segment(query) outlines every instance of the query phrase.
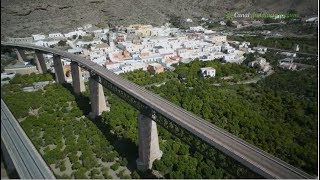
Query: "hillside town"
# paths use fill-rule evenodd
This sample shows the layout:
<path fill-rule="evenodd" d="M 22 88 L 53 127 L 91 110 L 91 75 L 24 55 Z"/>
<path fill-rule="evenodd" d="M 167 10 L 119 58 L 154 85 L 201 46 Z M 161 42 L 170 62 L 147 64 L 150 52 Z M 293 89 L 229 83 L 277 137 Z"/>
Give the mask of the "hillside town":
<path fill-rule="evenodd" d="M 317 4 L 315 0 L 297 2 L 269 0 L 258 2 L 254 0 L 240 1 L 207 0 L 197 1 L 176 0 L 152 1 L 148 0 L 132 1 L 79 0 L 75 1 L 4 1 L 2 17 L 1 66 L 1 97 L 2 125 L 1 170 L 3 179 L 211 179 L 259 179 L 263 178 L 304 179 L 318 179 L 318 107 L 319 56 Z"/>
<path fill-rule="evenodd" d="M 235 63 L 240 64 L 246 59 L 246 55 L 251 54 L 255 54 L 255 58 L 250 62 L 246 62 L 246 66 L 254 68 L 260 73 L 265 74 L 270 74 L 273 69 L 269 60 L 259 56 L 265 55 L 269 48 L 258 45 L 254 46 L 246 41 L 235 41 L 226 37 L 233 34 L 233 31 L 212 30 L 206 26 L 192 26 L 187 29 L 182 29 L 175 27 L 169 22 L 160 27 L 155 27 L 151 25 L 135 24 L 126 27 L 122 26 L 110 26 L 109 24 L 105 26 L 88 24 L 66 33 L 58 32 L 47 34 L 34 34 L 29 37 L 19 38 L 7 38 L 6 41 L 14 43 L 26 43 L 35 45 L 60 49 L 81 56 L 102 66 L 116 74 L 126 73 L 141 69 L 149 72 L 153 74 L 158 74 L 166 70 L 173 71 L 175 68 L 171 65 L 182 63 L 189 63 L 196 59 L 204 61 L 218 60 L 223 63 Z M 33 72 L 37 73 L 37 69 L 32 60 L 26 61 L 26 58 L 18 59 L 19 63 L 6 67 L 3 77 L 10 73 L 28 74 Z M 296 53 L 282 52 L 286 59 L 279 60 L 278 65 L 280 68 L 290 70 L 297 70 L 297 67 L 302 68 L 308 67 L 303 64 L 294 63 L 292 59 L 296 58 Z M 261 26 L 262 22 L 255 20 L 251 22 L 245 21 L 230 21 L 233 27 L 237 29 L 250 26 L 257 27 Z M 68 82 L 72 81 L 70 70 L 70 61 L 66 59 L 62 59 L 65 73 Z M 52 65 L 52 55 L 46 53 L 45 57 L 48 69 L 54 72 Z M 282 36 L 276 32 L 256 31 L 266 38 L 271 37 L 270 34 Z M 297 43 L 294 48 L 294 52 L 299 52 L 299 46 Z M 213 69 L 214 73 L 206 74 L 202 76 L 215 76 L 216 72 Z M 219 21 L 220 26 L 226 26 L 226 21 Z M 86 80 L 89 76 L 85 70 L 83 75 Z M 209 20 L 202 17 L 202 21 L 206 22 Z M 309 23 L 310 19 L 306 19 L 305 23 Z M 192 21 L 192 19 L 186 19 L 186 22 Z M 242 37 L 241 33 L 235 35 Z M 311 20 L 315 21 L 317 24 L 317 19 Z"/>
<path fill-rule="evenodd" d="M 249 48 L 250 42 L 244 42 L 228 41 L 226 35 L 222 33 L 206 29 L 200 26 L 192 27 L 188 30 L 181 30 L 178 28 L 170 28 L 169 24 L 159 27 L 154 27 L 150 25 L 142 25 L 138 24 L 127 27 L 120 27 L 112 29 L 106 28 L 98 28 L 90 23 L 71 32 L 65 33 L 52 33 L 47 35 L 41 34 L 35 34 L 30 37 L 22 38 L 9 38 L 9 42 L 20 43 L 30 43 L 38 46 L 53 47 L 63 44 L 68 47 L 67 51 L 79 55 L 100 65 L 112 71 L 117 74 L 133 71 L 139 69 L 147 70 L 154 73 L 161 73 L 165 69 L 170 70 L 174 69 L 173 64 L 177 64 L 181 62 L 186 63 L 190 62 L 196 59 L 203 61 L 207 61 L 216 59 L 220 59 L 224 62 L 235 63 L 240 63 L 245 59 L 243 54 L 257 52 L 262 54 L 266 52 L 268 48 L 260 47 Z M 70 68 L 68 61 L 64 60 L 66 71 Z M 46 55 L 47 59 L 52 59 L 52 55 Z"/>

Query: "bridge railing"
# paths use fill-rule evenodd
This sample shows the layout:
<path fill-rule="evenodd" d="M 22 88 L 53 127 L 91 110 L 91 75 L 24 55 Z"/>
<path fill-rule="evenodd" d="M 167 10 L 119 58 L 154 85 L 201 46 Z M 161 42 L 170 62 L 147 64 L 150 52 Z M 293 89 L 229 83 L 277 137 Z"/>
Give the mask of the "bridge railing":
<path fill-rule="evenodd" d="M 80 57 L 60 50 L 32 45 L 26 44 L 15 44 L 2 42 L 1 45 L 13 48 L 22 48 L 30 50 L 35 50 L 39 52 L 48 53 L 61 56 L 76 62 L 82 67 L 88 70 L 92 76 L 99 82 L 120 96 L 126 101 L 132 104 L 138 109 L 151 118 L 156 116 L 163 117 L 167 120 L 172 122 L 189 133 L 206 143 L 208 145 L 215 148 L 239 162 L 254 172 L 266 178 L 291 178 L 295 179 L 302 178 L 314 178 L 306 173 L 252 145 L 195 115 L 147 90 L 117 75 L 97 64 Z"/>

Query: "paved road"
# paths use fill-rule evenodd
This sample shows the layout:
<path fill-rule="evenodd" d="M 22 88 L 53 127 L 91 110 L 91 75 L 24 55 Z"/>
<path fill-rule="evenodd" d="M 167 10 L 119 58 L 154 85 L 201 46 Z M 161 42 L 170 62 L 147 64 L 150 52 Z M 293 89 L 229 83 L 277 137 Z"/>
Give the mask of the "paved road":
<path fill-rule="evenodd" d="M 269 49 L 275 50 L 278 51 L 288 52 L 293 53 L 306 55 L 313 56 L 319 56 L 317 54 L 313 54 L 309 53 L 298 52 L 291 50 L 282 49 L 271 47 L 263 46 L 266 47 Z"/>
<path fill-rule="evenodd" d="M 6 105 L 1 98 L 1 146 L 5 146 L 8 153 L 18 174 L 21 179 L 55 179 L 55 178 L 51 171 L 42 158 L 27 136 L 22 129 L 17 121 L 11 113 Z"/>
<path fill-rule="evenodd" d="M 238 30 L 243 29 L 250 27 L 258 27 L 265 26 L 278 25 L 282 25 L 286 24 L 284 23 L 278 22 L 280 23 L 276 23 L 262 24 L 258 24 L 254 25 L 252 24 L 244 26 L 243 26 L 239 28 L 234 29 L 234 30 Z"/>
<path fill-rule="evenodd" d="M 229 83 L 229 85 L 234 85 L 247 84 L 256 83 L 260 80 L 266 78 L 268 76 L 269 76 L 275 72 L 272 70 L 270 71 L 265 75 L 261 75 L 252 79 L 242 81 L 235 83 Z M 221 83 L 215 83 L 211 85 L 217 86 L 221 86 Z"/>
<path fill-rule="evenodd" d="M 193 134 L 241 163 L 255 172 L 267 178 L 289 178 L 293 179 L 306 178 L 313 178 L 313 177 L 302 171 L 269 154 L 216 126 L 195 115 L 172 103 L 149 91 L 144 88 L 133 83 L 122 77 L 117 75 L 101 66 L 97 64 L 75 55 L 59 50 L 31 45 L 7 43 L 2 42 L 1 46 L 18 47 L 23 47 L 27 49 L 35 49 L 49 53 L 57 54 L 76 62 L 90 70 L 94 71 L 97 75 L 113 84 L 123 91 L 145 104 L 154 110 Z"/>

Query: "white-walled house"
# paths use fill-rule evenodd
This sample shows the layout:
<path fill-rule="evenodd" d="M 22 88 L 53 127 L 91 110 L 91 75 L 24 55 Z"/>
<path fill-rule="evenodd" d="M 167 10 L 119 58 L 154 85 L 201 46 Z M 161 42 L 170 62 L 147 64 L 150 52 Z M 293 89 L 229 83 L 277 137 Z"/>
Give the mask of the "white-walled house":
<path fill-rule="evenodd" d="M 40 40 L 32 43 L 36 45 L 38 46 L 49 47 L 50 47 L 50 46 L 58 44 L 59 41 L 57 40 Z"/>
<path fill-rule="evenodd" d="M 172 53 L 175 51 L 169 46 L 154 46 L 154 52 L 161 54 L 167 54 Z"/>
<path fill-rule="evenodd" d="M 107 59 L 106 56 L 100 56 L 94 59 L 92 59 L 92 61 L 102 66 L 104 65 Z"/>
<path fill-rule="evenodd" d="M 227 25 L 226 24 L 224 21 L 220 21 L 219 24 L 223 26 Z"/>
<path fill-rule="evenodd" d="M 212 44 L 211 45 L 207 45 L 202 47 L 202 52 L 221 52 L 221 46 L 220 45 Z"/>
<path fill-rule="evenodd" d="M 83 48 L 85 46 L 90 45 L 88 44 L 95 45 L 104 43 L 100 40 L 94 40 L 92 41 L 80 41 L 76 42 L 76 47 L 80 47 Z"/>
<path fill-rule="evenodd" d="M 223 58 L 225 54 L 221 52 L 212 52 L 214 53 L 210 53 L 199 57 L 200 60 L 203 61 L 209 61 L 217 59 L 219 59 Z"/>
<path fill-rule="evenodd" d="M 52 33 L 47 36 L 50 38 L 54 38 L 52 39 L 59 38 L 64 38 L 64 35 L 61 33 Z"/>
<path fill-rule="evenodd" d="M 187 17 L 186 22 L 193 22 L 193 20 L 189 18 L 188 19 Z"/>
<path fill-rule="evenodd" d="M 234 53 L 232 54 L 225 54 L 223 58 L 223 59 L 225 62 L 234 63 L 240 63 L 245 59 L 243 58 L 245 57 L 241 56 L 238 55 Z"/>
<path fill-rule="evenodd" d="M 223 35 L 213 35 L 215 36 L 211 36 L 210 41 L 211 39 L 212 43 L 218 43 L 227 42 L 227 37 Z"/>
<path fill-rule="evenodd" d="M 121 63 L 115 62 L 106 62 L 105 65 L 106 68 L 109 69 L 115 69 L 120 67 Z"/>
<path fill-rule="evenodd" d="M 216 70 L 214 68 L 210 67 L 206 67 L 199 69 L 201 70 L 201 74 L 205 77 L 211 76 L 209 77 L 215 77 L 216 73 Z"/>
<path fill-rule="evenodd" d="M 91 47 L 91 51 L 95 52 L 99 52 L 99 54 L 103 55 L 107 55 L 110 51 L 111 53 L 110 46 L 106 43 L 103 43 L 94 45 Z"/>
<path fill-rule="evenodd" d="M 267 62 L 265 58 L 259 57 L 254 61 L 250 62 L 249 65 L 251 67 L 258 68 L 259 71 L 264 73 L 272 69 L 272 68 L 269 62 Z"/>
<path fill-rule="evenodd" d="M 265 54 L 267 52 L 267 48 L 265 47 L 259 46 L 257 47 L 253 47 L 253 51 L 254 50 L 260 54 Z"/>
<path fill-rule="evenodd" d="M 36 35 L 32 35 L 34 41 L 43 40 L 47 37 L 46 36 L 42 34 L 34 34 Z"/>
<path fill-rule="evenodd" d="M 289 57 L 296 57 L 296 53 L 285 52 L 281 52 L 281 54 L 286 56 Z"/>
<path fill-rule="evenodd" d="M 195 27 L 190 27 L 190 30 L 193 31 L 200 32 L 200 31 L 204 32 L 205 30 L 206 29 L 201 26 L 197 26 Z"/>
<path fill-rule="evenodd" d="M 77 31 L 72 31 L 64 34 L 65 37 L 68 38 L 72 38 L 74 35 L 79 36 L 86 36 L 87 34 L 85 31 L 81 30 L 75 30 Z"/>
<path fill-rule="evenodd" d="M 147 56 L 138 56 L 140 57 L 142 62 L 159 62 L 161 61 L 163 57 L 159 54 L 157 53 L 153 53 L 155 54 L 150 54 Z"/>
<path fill-rule="evenodd" d="M 140 69 L 145 70 L 147 70 L 147 64 L 146 64 L 142 62 L 132 62 L 128 63 L 124 63 L 126 64 L 120 66 L 120 68 L 122 71 L 122 72 L 126 73 L 124 72 L 129 72 Z"/>

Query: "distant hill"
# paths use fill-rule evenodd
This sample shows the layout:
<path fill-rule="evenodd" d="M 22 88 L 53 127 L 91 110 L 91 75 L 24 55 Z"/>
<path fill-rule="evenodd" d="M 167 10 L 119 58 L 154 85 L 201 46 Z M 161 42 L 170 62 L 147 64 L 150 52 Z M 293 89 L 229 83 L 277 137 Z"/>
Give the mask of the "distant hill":
<path fill-rule="evenodd" d="M 317 14 L 318 8 L 318 0 L 1 0 L 1 30 L 2 38 L 6 36 L 16 37 L 30 35 L 28 34 L 44 32 L 45 33 L 57 31 L 66 31 L 76 27 L 87 23 L 98 24 L 105 24 L 109 22 L 115 25 L 126 25 L 136 23 L 140 23 L 157 25 L 161 25 L 169 20 L 172 16 L 192 19 L 204 17 L 210 19 L 223 17 L 226 11 L 247 12 L 285 12 L 291 9 L 295 9 L 301 16 Z"/>

